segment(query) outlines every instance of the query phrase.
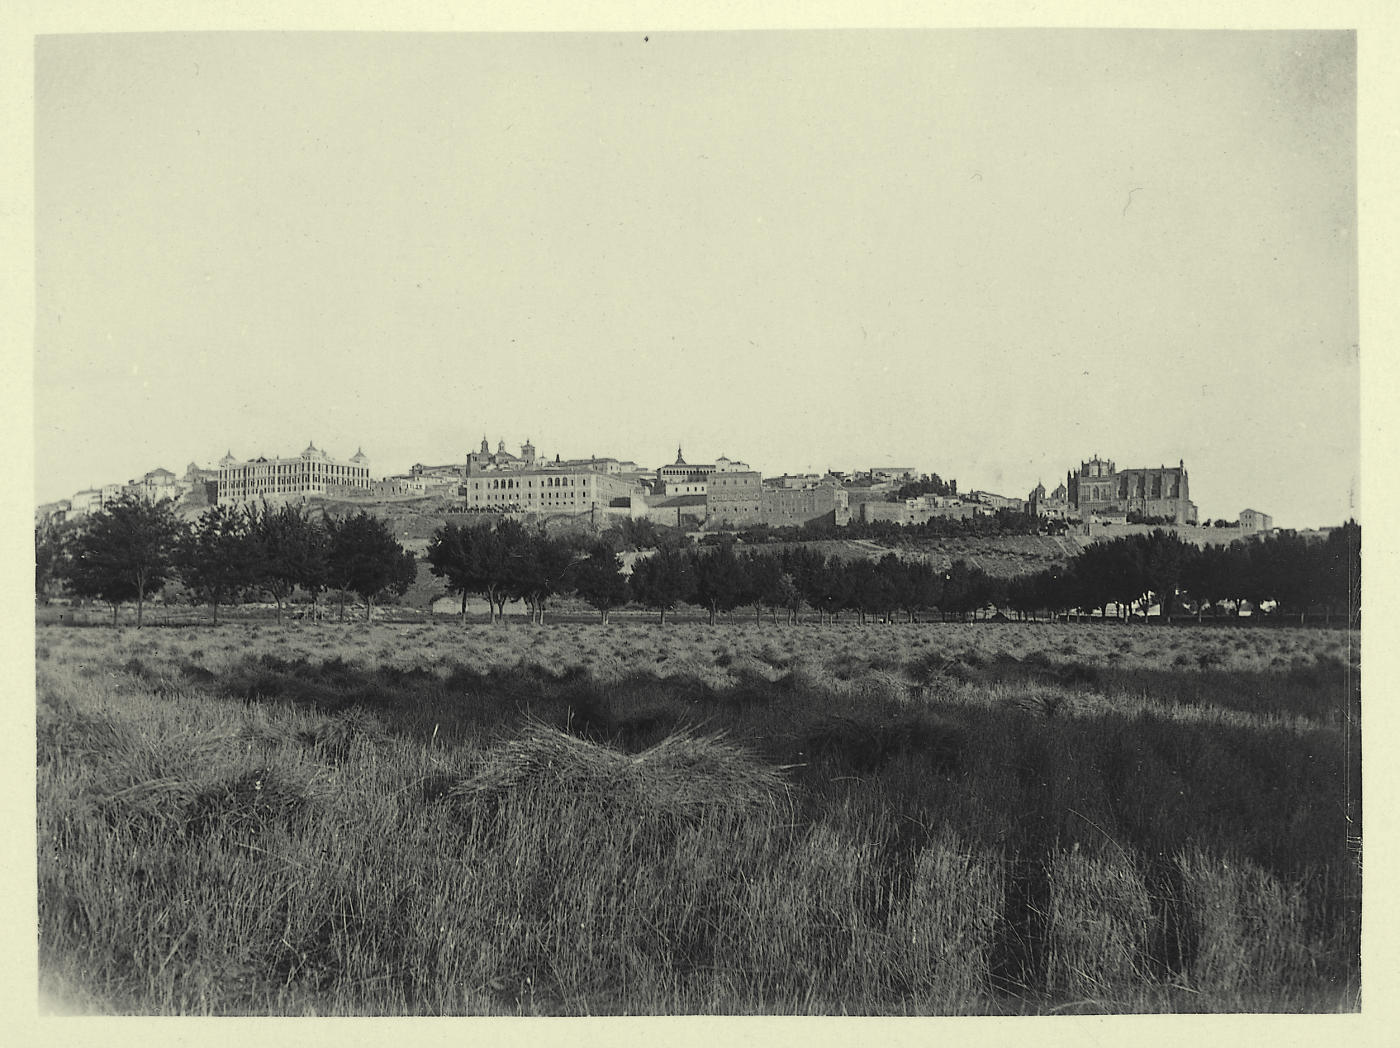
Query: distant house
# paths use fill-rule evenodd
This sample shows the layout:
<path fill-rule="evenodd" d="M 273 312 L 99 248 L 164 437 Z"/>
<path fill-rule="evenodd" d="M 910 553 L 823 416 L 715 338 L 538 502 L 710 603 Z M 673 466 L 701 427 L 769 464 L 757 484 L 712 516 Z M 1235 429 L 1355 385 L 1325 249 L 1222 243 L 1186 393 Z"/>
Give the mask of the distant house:
<path fill-rule="evenodd" d="M 1252 509 L 1244 509 L 1239 516 L 1239 526 L 1242 531 L 1252 533 L 1267 533 L 1273 529 L 1272 516 Z"/>
<path fill-rule="evenodd" d="M 871 467 L 868 472 L 870 478 L 874 483 L 885 482 L 898 482 L 903 483 L 918 480 L 918 473 L 914 467 L 900 466 L 886 466 L 884 467 Z"/>
<path fill-rule="evenodd" d="M 1026 507 L 1026 500 L 1015 497 L 1010 497 L 984 491 L 972 491 L 965 497 L 969 500 L 981 503 L 995 510 L 1002 509 L 1009 509 L 1018 512 L 1024 512 Z"/>

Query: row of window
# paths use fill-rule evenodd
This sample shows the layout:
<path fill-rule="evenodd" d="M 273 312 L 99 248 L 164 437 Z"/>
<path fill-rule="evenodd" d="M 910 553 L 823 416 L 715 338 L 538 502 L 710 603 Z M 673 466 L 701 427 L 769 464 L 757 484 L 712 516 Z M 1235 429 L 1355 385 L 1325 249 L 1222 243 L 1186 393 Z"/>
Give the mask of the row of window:
<path fill-rule="evenodd" d="M 510 478 L 491 479 L 486 485 L 487 490 L 516 490 L 535 487 L 533 479 L 527 480 L 523 484 L 518 480 Z M 576 486 L 574 477 L 548 477 L 542 479 L 540 487 L 544 489 Z M 482 486 L 482 481 L 473 481 L 473 490 L 480 490 Z M 578 486 L 587 487 L 588 481 L 586 477 L 578 481 Z"/>
<path fill-rule="evenodd" d="M 291 463 L 289 464 L 273 464 L 224 468 L 219 471 L 221 476 L 298 475 L 303 475 L 309 472 L 316 475 L 331 474 L 345 476 L 368 477 L 368 468 L 315 464 Z"/>

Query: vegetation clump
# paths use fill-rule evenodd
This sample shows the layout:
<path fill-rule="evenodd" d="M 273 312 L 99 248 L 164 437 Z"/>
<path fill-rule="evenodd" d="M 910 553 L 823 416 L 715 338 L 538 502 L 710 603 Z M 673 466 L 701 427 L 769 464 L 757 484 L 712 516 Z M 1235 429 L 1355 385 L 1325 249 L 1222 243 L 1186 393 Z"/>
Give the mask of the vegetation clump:
<path fill-rule="evenodd" d="M 605 811 L 634 816 L 692 821 L 711 814 L 739 815 L 773 811 L 785 796 L 786 785 L 779 771 L 760 762 L 718 734 L 705 735 L 689 729 L 678 730 L 642 752 L 630 755 L 543 725 L 535 725 L 486 754 L 479 767 L 452 790 L 453 796 L 468 801 L 525 793 L 551 797 L 563 803 L 585 801 Z"/>

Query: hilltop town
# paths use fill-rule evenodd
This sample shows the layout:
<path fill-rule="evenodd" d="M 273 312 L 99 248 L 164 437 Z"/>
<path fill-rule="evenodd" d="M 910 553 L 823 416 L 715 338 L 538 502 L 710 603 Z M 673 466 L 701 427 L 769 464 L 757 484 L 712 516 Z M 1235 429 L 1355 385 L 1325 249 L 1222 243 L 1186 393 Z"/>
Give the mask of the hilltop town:
<path fill-rule="evenodd" d="M 1053 533 L 1069 531 L 1084 537 L 1138 527 L 1166 526 L 1191 533 L 1201 529 L 1184 460 L 1173 466 L 1123 468 L 1097 455 L 1066 471 L 1065 480 L 1049 492 L 1041 482 L 1023 498 L 974 489 L 959 493 L 958 484 L 908 466 L 873 466 L 861 471 L 768 475 L 723 454 L 712 462 L 689 462 L 679 446 L 674 461 L 653 469 L 617 457 L 541 458 L 528 438 L 514 455 L 501 439 L 493 452 L 486 438 L 459 463 L 412 466 L 408 472 L 373 478 L 363 448 L 341 460 L 311 442 L 300 454 L 288 457 L 240 459 L 230 451 L 211 469 L 191 461 L 181 476 L 161 467 L 132 480 L 87 488 L 66 499 L 37 506 L 36 521 L 56 523 L 81 519 L 127 493 L 153 501 L 170 498 L 190 517 L 213 505 L 348 502 L 368 507 L 414 506 L 424 511 L 529 515 L 541 518 L 587 518 L 598 525 L 624 518 L 701 531 L 879 524 L 906 526 L 1008 514 L 1026 515 Z M 1272 516 L 1246 507 L 1234 521 L 1207 521 L 1204 526 L 1231 531 L 1216 540 L 1272 532 Z"/>

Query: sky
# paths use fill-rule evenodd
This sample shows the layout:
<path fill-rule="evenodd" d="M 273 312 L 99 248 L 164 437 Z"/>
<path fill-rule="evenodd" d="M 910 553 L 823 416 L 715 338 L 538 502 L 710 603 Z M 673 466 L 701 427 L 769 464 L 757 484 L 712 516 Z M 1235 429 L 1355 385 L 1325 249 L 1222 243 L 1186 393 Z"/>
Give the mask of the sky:
<path fill-rule="evenodd" d="M 1123 468 L 1185 463 L 1202 519 L 1261 509 L 1286 528 L 1334 524 L 1361 512 L 1355 36 L 1344 32 L 1068 30 L 556 33 L 552 34 L 100 34 L 39 37 L 35 54 L 36 308 L 34 391 L 36 501 L 222 456 L 297 455 L 310 441 L 343 459 L 363 448 L 375 476 L 462 459 L 483 437 L 566 457 L 613 455 L 644 464 L 738 458 L 767 474 L 905 464 L 975 488 L 1022 496 L 1098 453 Z"/>

